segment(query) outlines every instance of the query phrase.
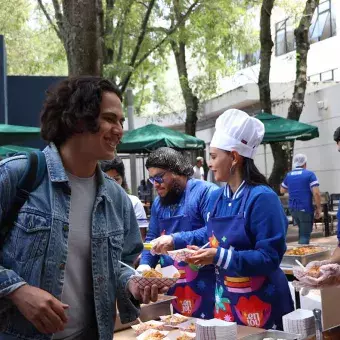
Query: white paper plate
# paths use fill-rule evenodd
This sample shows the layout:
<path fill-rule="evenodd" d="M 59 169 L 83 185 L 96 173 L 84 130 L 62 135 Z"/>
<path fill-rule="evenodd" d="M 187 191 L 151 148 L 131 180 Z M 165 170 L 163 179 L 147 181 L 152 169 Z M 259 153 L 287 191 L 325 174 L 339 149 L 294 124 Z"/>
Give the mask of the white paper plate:
<path fill-rule="evenodd" d="M 164 326 L 164 322 L 153 320 L 149 320 L 151 321 L 143 322 L 143 324 L 132 325 L 131 327 L 133 328 L 137 336 L 149 329 L 162 330 L 162 329 Z M 149 328 L 144 328 L 145 326 Z"/>
<path fill-rule="evenodd" d="M 163 340 L 176 340 L 180 337 L 184 335 L 187 335 L 189 338 L 194 339 L 196 335 L 195 333 L 191 333 L 185 332 L 178 330 L 174 331 L 173 331 L 167 335 L 167 337 Z"/>
<path fill-rule="evenodd" d="M 152 336 L 152 334 L 159 332 L 160 333 L 164 335 L 165 336 L 167 336 L 169 333 L 169 331 L 161 331 L 149 329 L 149 330 L 146 331 L 137 337 L 137 340 L 146 340 Z"/>
<path fill-rule="evenodd" d="M 180 314 L 176 313 L 174 314 L 173 315 L 174 319 L 176 319 L 176 317 L 179 317 L 183 319 L 183 320 L 179 321 L 173 320 L 175 321 L 166 320 L 171 316 L 169 315 L 160 316 L 161 321 L 165 323 L 165 325 L 174 326 L 178 327 L 179 324 L 186 322 L 191 319 L 189 317 L 183 316 Z"/>

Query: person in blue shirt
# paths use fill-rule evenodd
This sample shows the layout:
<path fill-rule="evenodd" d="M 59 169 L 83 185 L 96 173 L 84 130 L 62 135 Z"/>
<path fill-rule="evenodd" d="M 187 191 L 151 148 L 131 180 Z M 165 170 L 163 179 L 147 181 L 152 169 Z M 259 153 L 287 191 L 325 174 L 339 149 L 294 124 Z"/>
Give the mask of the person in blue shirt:
<path fill-rule="evenodd" d="M 219 188 L 214 184 L 190 178 L 193 174 L 193 169 L 191 165 L 181 153 L 170 148 L 162 147 L 151 153 L 147 160 L 146 165 L 150 176 L 149 180 L 154 186 L 158 194 L 152 206 L 149 228 L 146 238 L 146 242 L 152 241 L 163 235 L 169 235 L 176 232 L 196 230 L 204 226 L 206 222 L 208 203 L 211 193 Z M 175 265 L 180 273 L 180 278 L 167 294 L 177 296 L 177 299 L 172 302 L 175 311 L 184 315 L 211 319 L 213 314 L 214 297 L 211 293 L 215 283 L 214 266 L 207 266 L 201 269 L 195 265 L 189 265 L 183 262 L 175 262 L 167 255 L 153 255 L 148 251 L 143 251 L 141 258 L 140 265 L 136 270 L 143 271 L 155 267 L 159 262 L 162 267 Z"/>
<path fill-rule="evenodd" d="M 181 232 L 161 237 L 155 242 L 154 251 L 163 253 L 171 249 L 179 249 L 191 244 L 191 248 L 197 250 L 187 262 L 197 265 L 215 265 L 216 284 L 214 290 L 209 293 L 215 295 L 214 317 L 228 321 L 234 321 L 242 325 L 264 328 L 268 329 L 274 327 L 282 330 L 282 316 L 293 310 L 293 303 L 286 277 L 279 265 L 286 250 L 285 240 L 288 222 L 277 194 L 268 185 L 266 179 L 257 169 L 253 160 L 256 150 L 264 137 L 264 125 L 258 120 L 239 110 L 233 109 L 223 113 L 216 121 L 216 130 L 210 145 L 210 159 L 209 166 L 218 181 L 227 182 L 227 185 L 212 194 L 209 204 L 209 217 L 206 227 L 190 232 Z M 197 249 L 207 241 L 211 242 L 209 248 Z"/>
<path fill-rule="evenodd" d="M 299 228 L 299 244 L 309 244 L 312 231 L 314 218 L 319 219 L 321 214 L 321 202 L 318 179 L 313 172 L 306 169 L 307 159 L 306 155 L 302 154 L 296 154 L 293 159 L 293 170 L 287 174 L 281 186 L 280 190 L 282 194 L 288 192 L 289 196 L 289 208 L 292 216 Z M 313 197 L 314 197 L 316 208 L 314 215 Z"/>

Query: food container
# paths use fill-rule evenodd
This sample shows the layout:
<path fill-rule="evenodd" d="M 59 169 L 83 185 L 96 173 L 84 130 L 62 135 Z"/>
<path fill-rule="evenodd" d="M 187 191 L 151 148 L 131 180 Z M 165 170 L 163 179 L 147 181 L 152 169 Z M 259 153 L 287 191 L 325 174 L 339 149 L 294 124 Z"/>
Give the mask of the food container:
<path fill-rule="evenodd" d="M 169 332 L 167 331 L 161 331 L 150 329 L 140 335 L 135 339 L 140 340 L 146 340 L 156 333 L 159 333 L 163 335 L 164 336 L 168 335 Z"/>
<path fill-rule="evenodd" d="M 281 264 L 282 267 L 290 267 L 295 266 L 297 265 L 296 260 L 300 261 L 305 267 L 309 262 L 316 261 L 320 261 L 325 260 L 330 258 L 331 254 L 332 253 L 330 249 L 325 247 L 317 247 L 320 248 L 320 251 L 312 254 L 306 255 L 284 255 Z M 288 246 L 287 249 L 288 250 L 296 248 L 299 248 L 299 246 Z M 301 248 L 303 245 L 300 246 Z"/>
<path fill-rule="evenodd" d="M 149 304 L 141 306 L 141 310 L 140 319 L 144 322 L 151 320 L 159 319 L 159 316 L 162 315 L 168 314 L 170 310 L 170 305 L 172 300 L 177 298 L 174 296 L 160 295 L 157 302 L 153 302 Z M 131 323 L 123 324 L 121 322 L 118 313 L 117 315 L 115 326 L 115 331 L 117 331 L 129 328 L 133 325 L 139 324 L 137 320 Z"/>
<path fill-rule="evenodd" d="M 248 336 L 242 338 L 242 340 L 262 340 L 266 338 L 279 339 L 294 340 L 298 340 L 300 336 L 298 334 L 294 334 L 280 331 L 272 330 L 268 330 L 257 334 L 248 335 Z"/>
<path fill-rule="evenodd" d="M 162 277 L 148 277 L 141 275 L 132 275 L 130 279 L 132 282 L 136 283 L 139 288 L 143 289 L 147 286 L 149 286 L 156 285 L 158 289 L 161 289 L 167 287 L 169 288 L 173 286 L 179 278 L 180 276 L 179 272 L 176 267 L 172 266 L 170 266 L 165 267 L 154 270 L 152 269 L 155 273 L 159 272 L 160 273 Z M 143 274 L 147 272 L 146 270 Z"/>

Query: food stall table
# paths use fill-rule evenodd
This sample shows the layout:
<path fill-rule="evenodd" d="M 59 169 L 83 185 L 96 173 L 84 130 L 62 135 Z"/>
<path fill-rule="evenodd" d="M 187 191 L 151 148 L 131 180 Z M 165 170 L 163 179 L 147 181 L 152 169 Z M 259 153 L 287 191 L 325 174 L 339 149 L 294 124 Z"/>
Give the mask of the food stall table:
<path fill-rule="evenodd" d="M 263 332 L 263 329 L 237 325 L 237 339 L 241 339 L 246 336 Z M 134 330 L 131 328 L 125 330 L 119 331 L 114 333 L 114 340 L 135 340 L 136 336 Z"/>

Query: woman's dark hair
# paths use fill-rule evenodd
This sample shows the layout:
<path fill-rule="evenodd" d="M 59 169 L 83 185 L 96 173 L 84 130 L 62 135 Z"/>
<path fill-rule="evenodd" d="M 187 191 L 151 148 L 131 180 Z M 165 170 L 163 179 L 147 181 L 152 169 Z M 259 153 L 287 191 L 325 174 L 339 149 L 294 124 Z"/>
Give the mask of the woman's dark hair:
<path fill-rule="evenodd" d="M 106 172 L 113 169 L 114 170 L 116 170 L 118 174 L 122 177 L 123 181 L 122 182 L 122 186 L 125 191 L 128 192 L 128 186 L 126 181 L 125 172 L 125 167 L 123 162 L 120 157 L 116 157 L 112 160 L 108 160 L 102 161 L 100 162 L 100 166 L 103 172 Z"/>
<path fill-rule="evenodd" d="M 255 186 L 260 185 L 264 185 L 269 186 L 269 184 L 265 176 L 262 174 L 260 172 L 256 166 L 253 159 L 248 158 L 244 157 L 243 160 L 243 178 L 244 180 L 247 184 Z"/>
<path fill-rule="evenodd" d="M 103 92 L 111 92 L 116 94 L 122 102 L 122 95 L 118 87 L 106 79 L 100 77 L 84 76 L 79 76 L 63 80 L 55 87 L 47 91 L 47 96 L 41 112 L 41 134 L 43 139 L 48 142 L 53 142 L 58 147 L 61 145 L 75 133 L 90 132 L 94 133 L 98 132 L 99 128 L 98 118 L 100 114 L 100 106 Z"/>
<path fill-rule="evenodd" d="M 264 185 L 269 186 L 269 184 L 265 176 L 262 174 L 260 172 L 256 166 L 253 159 L 241 156 L 243 159 L 243 170 L 242 168 L 243 179 L 247 184 L 255 186 L 260 185 Z M 228 155 L 232 153 L 229 151 L 225 151 Z"/>

